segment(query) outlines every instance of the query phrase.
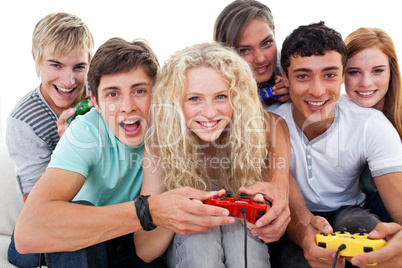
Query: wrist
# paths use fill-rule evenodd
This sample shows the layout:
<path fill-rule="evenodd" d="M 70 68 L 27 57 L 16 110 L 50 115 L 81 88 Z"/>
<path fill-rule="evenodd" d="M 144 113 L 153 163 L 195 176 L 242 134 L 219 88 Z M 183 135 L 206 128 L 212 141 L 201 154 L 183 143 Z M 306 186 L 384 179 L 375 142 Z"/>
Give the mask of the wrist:
<path fill-rule="evenodd" d="M 149 205 L 148 200 L 149 195 L 145 196 L 144 195 L 140 195 L 135 199 L 134 203 L 137 215 L 138 218 L 142 227 L 145 231 L 150 231 L 155 229 L 156 227 L 153 222 L 152 219 L 149 209 Z"/>

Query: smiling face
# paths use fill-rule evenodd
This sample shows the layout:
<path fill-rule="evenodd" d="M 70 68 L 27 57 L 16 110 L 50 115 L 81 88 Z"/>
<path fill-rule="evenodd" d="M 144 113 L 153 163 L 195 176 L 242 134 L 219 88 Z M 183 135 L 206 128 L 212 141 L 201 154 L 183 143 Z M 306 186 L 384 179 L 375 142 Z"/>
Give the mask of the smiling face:
<path fill-rule="evenodd" d="M 274 35 L 274 31 L 270 28 L 269 24 L 262 19 L 258 18 L 252 20 L 246 28 L 243 35 L 237 43 L 236 48 L 238 52 L 253 70 L 259 83 L 267 81 L 272 77 L 277 61 L 277 48 Z"/>
<path fill-rule="evenodd" d="M 76 54 L 66 54 L 56 57 L 50 52 L 54 49 L 46 49 L 40 63 L 41 92 L 48 104 L 57 115 L 61 114 L 63 110 L 73 106 L 80 101 L 84 99 L 85 93 L 85 86 L 88 70 L 88 53 L 84 51 Z"/>
<path fill-rule="evenodd" d="M 345 90 L 349 97 L 358 105 L 364 107 L 373 107 L 383 112 L 386 92 L 387 93 L 391 74 L 389 60 L 386 54 L 383 53 L 379 48 L 374 46 L 370 48 L 365 49 L 351 57 L 348 61 L 345 74 Z"/>
<path fill-rule="evenodd" d="M 343 81 L 343 68 L 341 54 L 335 51 L 329 51 L 323 55 L 314 55 L 310 57 L 292 57 L 288 71 L 288 77 L 283 71 L 284 77 L 284 82 L 289 88 L 290 96 L 294 106 L 293 114 L 296 124 L 304 131 L 309 127 L 314 127 L 316 130 L 324 132 L 333 121 L 334 112 L 334 108 L 340 96 L 340 88 Z"/>
<path fill-rule="evenodd" d="M 228 84 L 219 73 L 210 67 L 201 66 L 190 70 L 187 73 L 187 87 L 185 96 L 183 102 L 183 112 L 187 123 L 187 127 L 201 140 L 205 142 L 211 142 L 218 139 L 231 119 L 233 111 L 230 104 Z"/>
<path fill-rule="evenodd" d="M 129 146 L 134 146 L 142 143 L 148 126 L 148 114 L 151 101 L 151 78 L 145 72 L 143 68 L 140 66 L 134 68 L 127 72 L 105 75 L 101 77 L 98 89 L 97 109 L 102 115 L 106 123 L 115 136 L 123 143 Z"/>

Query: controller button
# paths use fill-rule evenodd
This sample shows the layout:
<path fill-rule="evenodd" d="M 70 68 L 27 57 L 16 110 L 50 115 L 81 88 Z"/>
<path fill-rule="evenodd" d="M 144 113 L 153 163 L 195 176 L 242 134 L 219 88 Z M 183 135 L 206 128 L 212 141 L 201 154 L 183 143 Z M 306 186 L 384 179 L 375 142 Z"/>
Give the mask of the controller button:
<path fill-rule="evenodd" d="M 320 242 L 319 241 L 318 246 L 325 248 L 326 248 L 326 243 L 324 242 Z"/>
<path fill-rule="evenodd" d="M 264 202 L 260 201 L 253 201 L 256 203 L 260 204 L 264 204 Z"/>
<path fill-rule="evenodd" d="M 364 247 L 364 249 L 363 249 L 365 253 L 373 251 L 373 248 L 371 247 Z"/>
<path fill-rule="evenodd" d="M 265 214 L 265 210 L 257 210 L 257 214 L 260 215 L 264 215 Z"/>

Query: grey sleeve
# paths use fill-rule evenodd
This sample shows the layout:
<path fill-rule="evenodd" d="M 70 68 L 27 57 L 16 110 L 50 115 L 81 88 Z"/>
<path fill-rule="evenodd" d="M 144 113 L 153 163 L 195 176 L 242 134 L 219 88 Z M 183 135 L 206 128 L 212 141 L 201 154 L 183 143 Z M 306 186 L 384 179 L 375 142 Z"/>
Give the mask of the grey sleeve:
<path fill-rule="evenodd" d="M 26 194 L 30 192 L 33 186 L 45 171 L 50 161 L 52 152 L 46 142 L 45 142 L 36 135 L 31 127 L 26 123 L 10 117 L 7 120 L 6 139 L 6 143 L 9 153 L 15 164 L 15 172 L 22 194 Z"/>

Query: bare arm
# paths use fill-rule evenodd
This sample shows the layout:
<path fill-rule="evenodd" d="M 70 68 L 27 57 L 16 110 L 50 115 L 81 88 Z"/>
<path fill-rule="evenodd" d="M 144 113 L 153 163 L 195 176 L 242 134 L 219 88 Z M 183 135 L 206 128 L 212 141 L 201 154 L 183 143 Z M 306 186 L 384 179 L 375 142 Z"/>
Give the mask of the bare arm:
<path fill-rule="evenodd" d="M 393 221 L 401 225 L 402 225 L 402 211 L 399 204 L 402 204 L 402 172 L 395 172 L 387 174 L 374 178 L 379 193 L 386 209 L 389 215 Z"/>
<path fill-rule="evenodd" d="M 256 224 L 257 228 L 252 229 L 252 234 L 267 242 L 271 242 L 279 240 L 286 228 L 290 220 L 289 199 L 289 178 L 290 144 L 288 128 L 284 120 L 279 116 L 274 114 L 270 114 L 268 128 L 268 147 L 269 151 L 268 160 L 268 169 L 264 181 L 247 188 L 241 188 L 240 191 L 252 195 L 259 193 L 263 195 L 265 199 L 271 202 L 272 206 L 263 217 L 258 220 Z"/>
<path fill-rule="evenodd" d="M 35 185 L 29 196 L 17 221 L 15 229 L 15 238 L 17 249 L 20 253 L 49 252 L 70 251 L 76 250 L 138 230 L 141 227 L 138 221 L 134 207 L 133 202 L 129 202 L 111 206 L 102 207 L 88 206 L 76 204 L 70 202 L 81 188 L 85 180 L 83 176 L 77 173 L 61 169 L 49 168 Z"/>
<path fill-rule="evenodd" d="M 333 229 L 325 218 L 313 215 L 309 210 L 305 204 L 305 202 L 299 187 L 292 175 L 290 178 L 290 199 L 291 221 L 288 226 L 287 230 L 287 234 L 290 240 L 291 240 L 302 248 L 306 259 L 312 267 L 332 267 L 335 251 L 317 246 L 316 241 L 316 234 L 321 232 L 324 233 L 331 233 Z M 344 267 L 345 260 L 343 257 L 339 257 L 337 261 L 337 267 Z"/>
<path fill-rule="evenodd" d="M 146 262 L 150 262 L 162 255 L 165 252 L 174 236 L 174 232 L 170 230 L 160 226 L 155 229 L 149 232 L 142 230 L 138 230 L 134 235 L 134 240 L 136 252 L 139 257 Z M 163 174 L 159 168 L 154 166 L 153 163 L 158 163 L 153 161 L 147 161 L 148 165 L 143 167 L 143 182 L 141 192 L 142 195 L 154 195 L 159 194 L 167 190 L 163 185 Z M 144 158 L 148 158 L 151 159 L 152 157 L 145 150 L 144 154 Z"/>

